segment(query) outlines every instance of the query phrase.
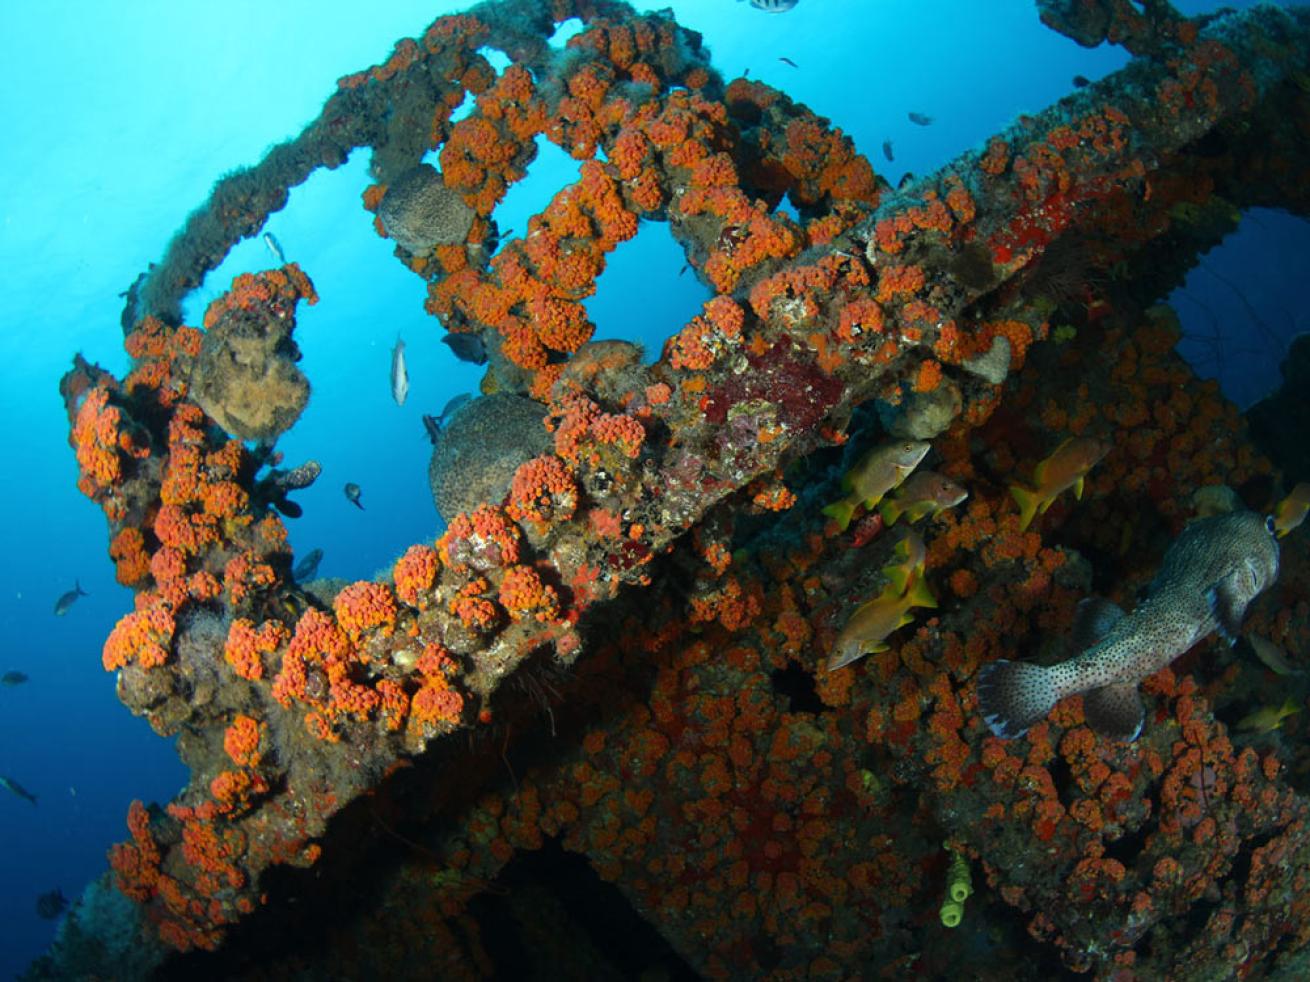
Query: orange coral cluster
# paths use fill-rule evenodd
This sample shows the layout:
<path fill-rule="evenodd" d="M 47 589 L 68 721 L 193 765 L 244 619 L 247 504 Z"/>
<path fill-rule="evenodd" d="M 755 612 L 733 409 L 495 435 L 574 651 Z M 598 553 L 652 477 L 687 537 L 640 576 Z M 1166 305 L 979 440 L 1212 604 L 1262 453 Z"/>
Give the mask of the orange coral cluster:
<path fill-rule="evenodd" d="M 623 413 L 608 413 L 582 393 L 569 393 L 552 406 L 552 416 L 555 432 L 555 449 L 560 458 L 575 463 L 585 461 L 594 467 L 603 463 L 611 447 L 623 458 L 636 458 L 645 439 L 645 428 L 636 416 Z"/>
<path fill-rule="evenodd" d="M 421 609 L 427 606 L 430 593 L 436 581 L 440 566 L 439 554 L 430 546 L 415 543 L 396 563 L 392 572 L 396 595 L 404 604 Z"/>
<path fill-rule="evenodd" d="M 279 621 L 266 621 L 257 628 L 249 619 L 233 618 L 224 647 L 224 658 L 238 676 L 253 681 L 263 678 L 266 670 L 264 658 L 274 652 L 290 638 L 290 631 Z"/>
<path fill-rule="evenodd" d="M 148 604 L 126 615 L 118 621 L 103 646 L 102 663 L 106 671 L 114 671 L 133 664 L 145 669 L 160 667 L 166 663 L 170 655 L 170 648 L 176 625 L 172 614 L 167 605 L 157 602 Z"/>
<path fill-rule="evenodd" d="M 351 641 L 357 643 L 366 632 L 377 632 L 384 636 L 389 635 L 394 629 L 397 610 L 394 592 L 386 584 L 364 581 L 358 581 L 347 586 L 338 593 L 333 602 L 337 623 Z"/>
<path fill-rule="evenodd" d="M 557 457 L 545 455 L 523 463 L 516 471 L 513 478 L 506 510 L 509 516 L 520 522 L 529 521 L 543 526 L 556 521 L 566 521 L 573 516 L 577 504 L 578 490 L 572 474 L 566 464 Z"/>
<path fill-rule="evenodd" d="M 321 611 L 310 609 L 303 614 L 283 655 L 280 670 L 273 683 L 271 694 L 285 708 L 298 701 L 311 709 L 305 721 L 311 733 L 330 741 L 336 738 L 334 726 L 351 718 L 365 720 L 371 718 L 380 707 L 382 698 L 377 689 L 361 681 L 367 658 L 355 647 L 347 633 L 331 616 Z M 363 602 L 364 620 L 358 623 L 374 624 L 373 616 L 379 612 L 378 607 Z M 347 609 L 356 603 L 352 600 Z"/>
<path fill-rule="evenodd" d="M 294 261 L 276 270 L 266 270 L 256 274 L 240 274 L 234 279 L 230 289 L 213 301 L 205 311 L 203 322 L 206 329 L 211 328 L 230 312 L 239 311 L 269 310 L 286 316 L 302 298 L 310 305 L 317 304 L 318 296 L 308 277 Z"/>
<path fill-rule="evenodd" d="M 125 349 L 134 362 L 133 368 L 123 381 L 123 390 L 130 396 L 141 395 L 166 409 L 174 406 L 187 394 L 190 362 L 199 354 L 203 336 L 200 331 L 184 325 L 172 328 L 153 316 L 145 316 L 125 338 Z"/>
<path fill-rule="evenodd" d="M 82 398 L 73 423 L 70 438 L 79 467 L 78 488 L 86 495 L 104 506 L 111 519 L 121 519 L 125 513 L 123 503 L 115 498 L 114 492 L 124 479 L 126 461 L 149 457 L 149 448 L 140 430 L 128 424 L 120 408 L 111 403 L 111 387 L 103 382 L 90 389 Z"/>

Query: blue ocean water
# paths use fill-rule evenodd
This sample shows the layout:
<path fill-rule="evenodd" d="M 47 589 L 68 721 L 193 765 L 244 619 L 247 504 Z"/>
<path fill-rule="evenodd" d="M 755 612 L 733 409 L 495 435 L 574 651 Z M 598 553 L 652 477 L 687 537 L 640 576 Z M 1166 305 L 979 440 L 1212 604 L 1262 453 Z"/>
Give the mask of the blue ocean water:
<path fill-rule="evenodd" d="M 105 848 L 123 837 L 130 799 L 167 801 L 187 780 L 170 744 L 121 708 L 99 659 L 102 640 L 133 600 L 114 580 L 102 514 L 79 493 L 57 381 L 76 351 L 119 374 L 125 368 L 118 296 L 164 248 L 175 230 L 223 172 L 251 162 L 313 118 L 338 77 L 385 59 L 395 41 L 464 4 L 381 0 L 365 13 L 360 3 L 232 0 L 219 6 L 143 0 L 121 5 L 62 0 L 44 4 L 18 0 L 0 11 L 0 60 L 12 80 L 0 95 L 6 149 L 0 156 L 0 267 L 4 272 L 0 399 L 12 446 L 4 457 L 4 562 L 0 577 L 0 671 L 22 670 L 31 681 L 0 689 L 0 771 L 38 796 L 37 805 L 0 793 L 0 977 L 19 971 L 48 944 L 56 922 L 37 918 L 35 898 L 58 885 L 70 898 L 103 869 Z M 476 391 L 480 371 L 452 357 L 435 322 L 422 312 L 423 284 L 395 261 L 358 199 L 368 180 L 366 152 L 358 152 L 344 168 L 316 173 L 267 226 L 316 284 L 321 303 L 300 309 L 296 336 L 315 392 L 304 417 L 279 445 L 290 465 L 313 457 L 324 466 L 319 483 L 298 495 L 305 517 L 288 522 L 296 551 L 323 548 L 325 576 L 369 577 L 409 545 L 438 531 L 425 476 L 428 448 L 420 418 L 462 391 Z M 1127 61 L 1119 49 L 1084 50 L 1040 25 L 1031 0 L 803 0 L 786 15 L 768 15 L 734 0 L 660 0 L 685 24 L 702 31 L 725 78 L 748 71 L 835 121 L 894 184 L 904 172 L 928 173 L 1005 126 L 1016 114 L 1040 110 L 1069 91 L 1075 73 L 1096 79 Z M 1275 385 L 1282 344 L 1308 324 L 1297 289 L 1310 273 L 1306 223 L 1259 211 L 1197 269 L 1176 298 L 1199 370 L 1218 374 L 1230 396 L 1245 406 Z M 643 340 L 652 354 L 707 298 L 664 227 L 652 224 L 618 250 L 588 306 L 600 336 Z M 502 229 L 521 230 L 577 166 L 549 145 L 497 215 Z M 186 320 L 193 325 L 234 274 L 273 265 L 258 239 L 243 243 L 189 301 Z M 390 348 L 399 335 L 408 345 L 412 391 L 404 407 L 395 407 L 387 387 Z M 89 594 L 58 618 L 52 604 L 77 581 Z M 347 480 L 363 488 L 361 512 L 341 494 Z M 909 110 L 935 117 L 929 128 L 910 123 Z M 1188 14 L 1219 5 L 1198 1 L 1177 4 Z M 882 141 L 892 140 L 895 163 L 882 159 Z"/>

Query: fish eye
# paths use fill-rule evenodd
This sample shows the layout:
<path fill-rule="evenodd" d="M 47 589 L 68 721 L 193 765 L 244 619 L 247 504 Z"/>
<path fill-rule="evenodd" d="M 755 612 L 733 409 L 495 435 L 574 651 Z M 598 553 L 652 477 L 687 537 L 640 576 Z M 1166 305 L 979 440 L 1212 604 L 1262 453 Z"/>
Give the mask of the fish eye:
<path fill-rule="evenodd" d="M 1275 533 L 1276 530 L 1275 525 L 1276 525 L 1274 515 L 1267 515 L 1265 519 L 1265 525 L 1266 529 L 1271 535 Z"/>

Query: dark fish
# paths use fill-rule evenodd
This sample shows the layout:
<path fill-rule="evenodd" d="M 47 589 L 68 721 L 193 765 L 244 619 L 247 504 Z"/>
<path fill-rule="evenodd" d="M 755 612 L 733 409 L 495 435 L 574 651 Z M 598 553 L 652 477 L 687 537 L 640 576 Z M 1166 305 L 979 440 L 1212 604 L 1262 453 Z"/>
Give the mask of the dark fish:
<path fill-rule="evenodd" d="M 469 333 L 448 333 L 442 340 L 460 360 L 479 365 L 485 364 L 487 360 L 486 348 L 480 335 Z"/>
<path fill-rule="evenodd" d="M 36 901 L 35 908 L 39 917 L 48 920 L 58 917 L 68 906 L 68 901 L 63 895 L 61 889 L 57 888 L 39 896 Z"/>
<path fill-rule="evenodd" d="M 784 56 L 780 56 L 779 60 L 788 65 L 794 68 L 800 68 L 797 64 L 789 58 Z"/>
<path fill-rule="evenodd" d="M 1089 726 L 1107 738 L 1130 741 L 1138 737 L 1146 717 L 1137 685 L 1217 630 L 1232 643 L 1240 632 L 1242 620 L 1251 602 L 1278 578 L 1279 552 L 1274 519 L 1244 510 L 1191 522 L 1170 546 L 1151 585 L 1150 595 L 1129 615 L 1105 600 L 1086 598 L 1078 607 L 1070 649 L 1079 654 L 1050 666 L 1001 659 L 984 666 L 977 675 L 978 710 L 997 737 L 1016 738 L 1045 717 L 1059 699 L 1078 693 L 1083 694 L 1083 711 Z"/>
<path fill-rule="evenodd" d="M 320 563 L 324 554 L 322 548 L 314 548 L 303 557 L 293 568 L 292 575 L 296 581 L 303 582 L 315 578 Z"/>
<path fill-rule="evenodd" d="M 894 161 L 893 145 L 892 140 L 888 139 L 883 141 L 882 146 L 882 150 L 885 158 L 889 163 Z"/>
<path fill-rule="evenodd" d="M 6 776 L 0 776 L 0 787 L 11 792 L 15 795 L 28 801 L 34 806 L 38 803 L 36 796 L 29 792 L 14 780 Z"/>
<path fill-rule="evenodd" d="M 30 679 L 26 674 L 20 671 L 6 671 L 0 678 L 0 684 L 8 686 L 16 686 L 26 682 Z"/>
<path fill-rule="evenodd" d="M 753 8 L 761 10 L 768 13 L 781 13 L 789 11 L 795 7 L 799 0 L 750 0 L 750 4 Z"/>
<path fill-rule="evenodd" d="M 66 592 L 59 597 L 54 606 L 53 611 L 55 615 L 61 616 L 67 613 L 79 597 L 90 595 L 81 589 L 80 584 L 76 580 L 74 589 Z"/>
<path fill-rule="evenodd" d="M 931 126 L 934 121 L 933 117 L 917 112 L 909 112 L 908 117 L 909 121 L 920 126 Z"/>
<path fill-rule="evenodd" d="M 678 275 L 681 276 L 689 269 L 690 265 L 689 263 L 685 263 L 681 268 Z"/>
<path fill-rule="evenodd" d="M 422 419 L 428 437 L 433 446 L 436 446 L 441 436 L 442 431 L 452 416 L 463 406 L 471 400 L 472 396 L 468 393 L 460 393 L 449 400 L 438 416 L 424 415 Z"/>
<path fill-rule="evenodd" d="M 450 399 L 443 408 L 441 413 L 438 418 L 438 423 L 443 427 L 454 414 L 454 413 L 471 400 L 472 396 L 468 393 L 460 393 Z"/>
<path fill-rule="evenodd" d="M 364 506 L 360 503 L 361 490 L 360 486 L 352 482 L 348 482 L 344 486 L 343 490 L 346 498 L 352 503 L 356 505 L 360 510 L 364 510 Z"/>
<path fill-rule="evenodd" d="M 1084 88 L 1090 84 L 1090 80 L 1084 76 L 1080 75 L 1075 75 L 1072 80 L 1072 84 L 1077 88 Z"/>

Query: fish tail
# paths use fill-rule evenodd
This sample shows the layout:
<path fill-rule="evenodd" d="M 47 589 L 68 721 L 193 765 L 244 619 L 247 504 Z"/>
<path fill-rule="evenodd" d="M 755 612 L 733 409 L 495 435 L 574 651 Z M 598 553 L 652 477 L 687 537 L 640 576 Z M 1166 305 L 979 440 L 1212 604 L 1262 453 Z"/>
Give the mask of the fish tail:
<path fill-rule="evenodd" d="M 977 692 L 979 709 L 988 725 L 997 736 L 1008 739 L 1020 736 L 1049 713 L 1057 700 L 1058 694 L 1049 669 L 1035 664 L 1015 662 L 1002 659 L 983 666 L 977 676 Z"/>
<path fill-rule="evenodd" d="M 81 588 L 79 580 L 75 578 L 75 590 L 78 595 L 83 596 L 89 596 L 89 594 Z"/>
<path fill-rule="evenodd" d="M 852 516 L 854 512 L 854 504 L 845 498 L 821 509 L 823 514 L 834 519 L 837 523 L 841 531 L 845 531 L 849 525 Z"/>
<path fill-rule="evenodd" d="M 1042 498 L 1038 493 L 1018 484 L 1010 486 L 1010 490 L 1020 509 L 1020 522 L 1019 531 L 1026 531 L 1037 513 L 1042 503 Z"/>
<path fill-rule="evenodd" d="M 878 509 L 883 521 L 885 527 L 892 527 L 904 512 L 894 499 L 885 499 L 879 505 Z"/>

